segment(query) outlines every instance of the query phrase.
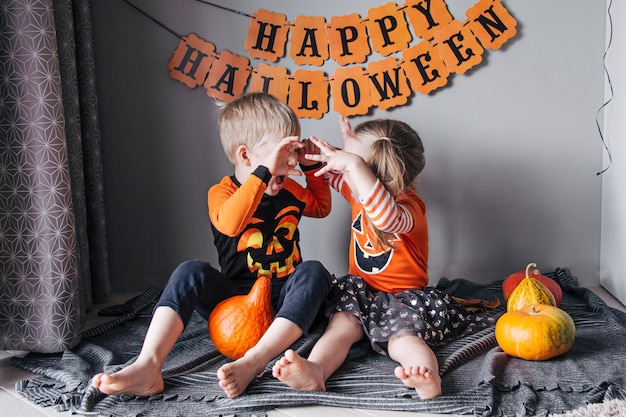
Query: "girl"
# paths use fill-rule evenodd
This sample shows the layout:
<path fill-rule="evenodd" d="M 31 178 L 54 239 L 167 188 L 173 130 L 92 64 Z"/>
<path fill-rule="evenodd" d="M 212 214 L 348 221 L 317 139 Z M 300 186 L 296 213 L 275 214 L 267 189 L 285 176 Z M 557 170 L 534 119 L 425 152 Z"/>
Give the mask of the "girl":
<path fill-rule="evenodd" d="M 459 335 L 469 324 L 466 310 L 433 288 L 427 288 L 428 232 L 424 203 L 414 188 L 414 183 L 425 164 L 423 145 L 417 132 L 404 122 L 386 119 L 367 121 L 352 129 L 346 118 L 340 117 L 344 146 L 343 151 L 316 137 L 310 138 L 322 151 L 322 155 L 306 155 L 309 159 L 326 164 L 315 175 L 323 175 L 330 185 L 342 194 L 350 204 L 352 212 L 349 265 L 349 275 L 337 279 L 338 301 L 327 313 L 332 316 L 325 332 L 315 345 L 307 360 L 290 349 L 273 367 L 273 375 L 296 390 L 307 391 L 325 391 L 325 383 L 345 360 L 352 345 L 367 335 L 375 351 L 389 356 L 399 364 L 393 373 L 407 386 L 415 389 L 422 400 L 439 396 L 442 392 L 437 359 L 430 346 L 440 345 Z"/>

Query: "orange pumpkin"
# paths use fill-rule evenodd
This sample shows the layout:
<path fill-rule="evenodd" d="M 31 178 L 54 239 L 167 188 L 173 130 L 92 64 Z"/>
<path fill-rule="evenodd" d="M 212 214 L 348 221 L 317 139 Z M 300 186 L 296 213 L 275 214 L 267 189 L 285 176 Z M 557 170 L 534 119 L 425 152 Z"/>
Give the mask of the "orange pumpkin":
<path fill-rule="evenodd" d="M 537 265 L 531 262 L 526 268 L 526 272 L 525 277 L 511 294 L 507 301 L 507 310 L 517 310 L 527 305 L 535 304 L 545 304 L 553 306 L 556 306 L 556 301 L 550 290 L 538 280 L 534 278 L 530 275 L 530 269 Z"/>
<path fill-rule="evenodd" d="M 540 273 L 538 269 L 534 268 L 528 272 L 532 277 L 538 280 L 548 288 L 553 295 L 555 299 L 556 306 L 558 306 L 562 303 L 563 293 L 561 287 L 556 281 Z M 504 299 L 506 302 L 512 293 L 519 284 L 526 276 L 526 270 L 520 270 L 507 276 L 502 285 Z"/>
<path fill-rule="evenodd" d="M 497 342 L 502 350 L 509 355 L 527 360 L 537 361 L 546 360 L 564 354 L 572 347 L 575 337 L 575 325 L 570 315 L 558 307 L 547 305 L 529 305 L 517 310 L 507 311 L 497 320 L 495 328 L 495 335 Z"/>
<path fill-rule="evenodd" d="M 208 322 L 208 330 L 215 346 L 220 353 L 232 359 L 238 359 L 257 343 L 270 325 L 274 318 L 275 313 L 271 303 L 271 279 L 266 276 L 259 276 L 250 291 L 248 295 L 237 295 L 222 301 L 213 309 Z"/>

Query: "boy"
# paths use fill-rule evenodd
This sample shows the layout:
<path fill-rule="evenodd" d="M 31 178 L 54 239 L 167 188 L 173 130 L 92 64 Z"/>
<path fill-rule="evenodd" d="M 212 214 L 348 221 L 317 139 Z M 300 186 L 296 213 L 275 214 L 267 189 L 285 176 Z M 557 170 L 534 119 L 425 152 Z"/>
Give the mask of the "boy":
<path fill-rule="evenodd" d="M 208 191 L 208 204 L 215 245 L 218 251 L 221 272 L 203 261 L 185 261 L 173 272 L 156 307 L 139 356 L 133 364 L 113 374 L 99 373 L 92 380 L 92 385 L 107 394 L 153 395 L 165 390 L 161 370 L 164 361 L 187 324 L 194 309 L 207 319 L 218 302 L 235 295 L 248 293 L 258 275 L 269 275 L 272 279 L 272 303 L 277 311 L 276 318 L 260 341 L 240 359 L 222 366 L 217 373 L 220 385 L 230 399 L 239 396 L 272 359 L 281 353 L 310 328 L 331 287 L 331 274 L 317 261 L 301 261 L 297 223 L 302 216 L 325 217 L 331 210 L 331 191 L 323 179 L 314 175 L 322 164 L 303 158 L 306 153 L 320 153 L 319 149 L 309 141 L 300 142 L 300 124 L 293 111 L 278 99 L 266 93 L 248 93 L 222 107 L 218 121 L 222 145 L 234 168 L 234 175 L 225 177 Z M 307 187 L 302 186 L 287 175 L 303 175 L 295 167 L 298 160 L 305 174 Z"/>

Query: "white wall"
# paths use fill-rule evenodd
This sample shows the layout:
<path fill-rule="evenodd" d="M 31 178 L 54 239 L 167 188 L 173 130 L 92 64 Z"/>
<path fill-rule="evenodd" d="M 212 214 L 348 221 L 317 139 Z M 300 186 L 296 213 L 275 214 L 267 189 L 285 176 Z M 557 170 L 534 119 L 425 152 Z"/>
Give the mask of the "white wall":
<path fill-rule="evenodd" d="M 420 180 L 420 189 L 428 206 L 430 230 L 430 272 L 432 282 L 443 276 L 486 282 L 501 278 L 534 260 L 545 271 L 568 266 L 584 285 L 599 283 L 600 255 L 601 178 L 595 174 L 602 168 L 602 146 L 595 125 L 595 115 L 603 100 L 602 58 L 605 36 L 605 3 L 580 0 L 530 0 L 502 2 L 518 22 L 518 35 L 497 51 L 488 51 L 482 63 L 464 75 L 453 76 L 447 86 L 431 95 L 413 95 L 409 105 L 386 111 L 374 110 L 369 117 L 394 117 L 408 122 L 420 132 L 426 148 L 427 166 Z M 114 289 L 135 289 L 164 283 L 175 266 L 184 259 L 201 258 L 217 263 L 206 211 L 206 190 L 232 170 L 222 152 L 215 124 L 215 107 L 202 88 L 192 90 L 169 77 L 166 65 L 180 40 L 123 2 L 92 1 L 101 116 L 111 270 Z M 196 1 L 134 0 L 135 4 L 180 35 L 194 33 L 216 45 L 218 52 L 225 50 L 247 56 L 244 45 L 249 19 Z M 321 260 L 336 274 L 344 273 L 347 267 L 348 210 L 343 200 L 335 198 L 332 216 L 322 220 L 306 220 L 302 227 L 303 256 Z M 365 16 L 369 8 L 385 4 L 380 0 L 295 2 L 229 0 L 218 3 L 251 14 L 260 8 L 285 13 L 290 21 L 298 15 L 331 16 L 355 13 Z M 314 134 L 340 145 L 336 114 L 329 113 L 321 120 L 303 119 L 303 136 Z M 460 21 L 474 0 L 448 0 L 449 11 Z M 288 57 L 278 63 L 293 72 L 296 68 Z M 322 68 L 329 75 L 336 69 L 331 61 Z M 374 53 L 369 62 L 381 59 Z"/>
<path fill-rule="evenodd" d="M 602 220 L 600 281 L 602 285 L 624 303 L 626 303 L 626 281 L 624 277 L 626 269 L 626 224 L 624 217 L 626 210 L 626 191 L 624 185 L 626 178 L 626 103 L 624 96 L 626 92 L 626 80 L 625 76 L 626 64 L 626 6 L 623 2 L 613 1 L 610 11 L 613 20 L 612 41 L 607 54 L 607 66 L 612 83 L 614 96 L 604 112 L 604 134 L 613 159 L 610 166 L 608 153 L 605 154 L 605 163 L 608 169 L 602 176 Z M 607 78 L 606 95 L 607 101 L 611 96 Z M 607 46 L 610 38 L 610 25 L 607 23 Z"/>

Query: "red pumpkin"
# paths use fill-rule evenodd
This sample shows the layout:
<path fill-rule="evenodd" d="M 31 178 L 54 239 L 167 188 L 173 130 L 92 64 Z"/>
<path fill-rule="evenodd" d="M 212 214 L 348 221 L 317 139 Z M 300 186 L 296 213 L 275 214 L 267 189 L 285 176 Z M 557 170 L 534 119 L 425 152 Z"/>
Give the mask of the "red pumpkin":
<path fill-rule="evenodd" d="M 527 360 L 538 361 L 550 359 L 565 353 L 572 347 L 575 337 L 575 325 L 568 313 L 558 307 L 547 305 L 530 305 L 518 310 L 508 311 L 501 316 L 496 323 L 495 330 L 495 335 L 497 342 L 502 350 L 509 355 Z"/>
<path fill-rule="evenodd" d="M 544 275 L 542 275 L 538 269 L 534 268 L 530 270 L 530 276 L 538 280 L 550 290 L 555 299 L 556 306 L 560 306 L 563 298 L 563 293 L 561 287 L 556 281 Z M 520 270 L 509 275 L 504 281 L 502 285 L 504 299 L 506 302 L 515 289 L 526 276 L 526 270 Z"/>
<path fill-rule="evenodd" d="M 271 279 L 266 276 L 259 276 L 248 294 L 234 296 L 219 303 L 214 309 L 209 317 L 208 328 L 211 338 L 217 350 L 224 355 L 235 360 L 241 357 L 259 341 L 273 320 L 275 313 L 271 303 Z"/>

